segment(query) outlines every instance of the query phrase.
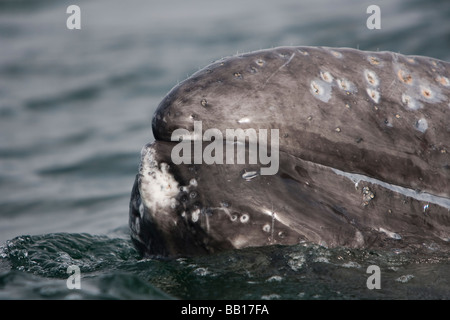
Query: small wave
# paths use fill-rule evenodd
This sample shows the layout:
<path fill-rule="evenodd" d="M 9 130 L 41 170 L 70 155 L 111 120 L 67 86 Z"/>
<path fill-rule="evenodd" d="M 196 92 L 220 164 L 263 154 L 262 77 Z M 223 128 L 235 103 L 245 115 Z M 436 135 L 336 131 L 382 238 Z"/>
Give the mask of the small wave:
<path fill-rule="evenodd" d="M 175 298 L 188 299 L 260 299 L 264 296 L 281 299 L 380 299 L 380 291 L 368 289 L 366 283 L 369 275 L 366 271 L 370 265 L 379 265 L 382 281 L 382 297 L 386 299 L 424 298 L 433 299 L 450 298 L 447 287 L 450 256 L 445 253 L 427 255 L 415 252 L 379 251 L 339 248 L 330 249 L 307 243 L 294 246 L 272 246 L 228 251 L 216 255 L 178 259 L 140 259 L 130 240 L 122 230 L 117 230 L 113 237 L 84 234 L 58 233 L 35 236 L 21 236 L 8 241 L 0 250 L 0 298 L 77 299 L 167 299 Z M 78 265 L 81 273 L 81 290 L 68 290 L 66 283 L 68 277 L 67 266 Z M 414 274 L 414 280 L 399 284 L 399 279 L 409 274 Z M 293 261 L 301 263 L 301 267 L 292 269 Z M 328 263 L 321 262 L 320 257 L 327 257 Z M 351 267 L 343 262 L 352 261 Z"/>
<path fill-rule="evenodd" d="M 115 177 L 121 174 L 128 177 L 134 175 L 137 165 L 137 157 L 135 153 L 106 153 L 93 155 L 82 160 L 79 160 L 75 163 L 58 166 L 52 166 L 39 170 L 39 174 L 43 176 L 73 175 L 77 177 L 86 177 L 99 176 L 103 177 L 114 172 Z M 118 172 L 117 168 L 122 168 L 122 170 Z M 127 170 L 123 168 L 129 168 Z"/>
<path fill-rule="evenodd" d="M 78 101 L 93 100 L 99 96 L 103 89 L 102 87 L 96 85 L 92 85 L 88 86 L 74 89 L 72 91 L 66 92 L 55 96 L 36 98 L 26 101 L 25 105 L 28 109 L 37 111 L 45 109 L 59 108 L 73 102 Z"/>

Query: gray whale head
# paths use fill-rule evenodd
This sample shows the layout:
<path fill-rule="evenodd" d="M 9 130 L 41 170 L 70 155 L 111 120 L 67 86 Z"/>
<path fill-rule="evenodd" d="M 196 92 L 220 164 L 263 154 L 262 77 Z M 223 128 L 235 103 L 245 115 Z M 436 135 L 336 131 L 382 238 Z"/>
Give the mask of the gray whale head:
<path fill-rule="evenodd" d="M 448 249 L 450 244 L 450 63 L 427 57 L 407 56 L 390 52 L 367 52 L 345 48 L 307 47 L 280 47 L 221 59 L 199 71 L 172 89 L 157 108 L 152 124 L 155 141 L 142 148 L 140 165 L 131 196 L 129 218 L 132 239 L 141 254 L 167 256 L 205 254 L 229 249 L 276 244 L 293 244 L 306 241 L 328 246 L 369 247 L 420 247 L 424 241 L 430 241 Z M 240 129 L 245 133 L 242 139 L 228 141 L 226 131 Z M 251 154 L 255 151 L 266 150 L 271 163 L 259 153 Z M 236 152 L 227 158 L 227 151 L 235 147 Z M 238 145 L 242 145 L 242 157 L 239 162 Z M 253 135 L 268 132 L 267 139 Z M 215 161 L 205 161 L 205 154 L 212 156 Z M 265 175 L 269 167 L 276 170 Z"/>

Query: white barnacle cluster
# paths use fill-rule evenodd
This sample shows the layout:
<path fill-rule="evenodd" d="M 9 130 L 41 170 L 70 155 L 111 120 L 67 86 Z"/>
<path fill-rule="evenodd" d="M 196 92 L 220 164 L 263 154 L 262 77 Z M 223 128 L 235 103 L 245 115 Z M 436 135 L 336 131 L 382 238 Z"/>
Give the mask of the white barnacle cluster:
<path fill-rule="evenodd" d="M 402 85 L 401 101 L 405 109 L 409 111 L 416 111 L 424 108 L 424 105 L 429 104 L 437 104 L 447 99 L 442 92 L 441 87 L 448 88 L 450 85 L 448 78 L 440 74 L 435 77 L 435 82 L 431 82 L 426 78 L 420 77 L 412 72 L 402 64 L 395 62 L 394 64 L 394 68 L 397 78 Z M 414 124 L 414 128 L 424 134 L 428 128 L 427 120 L 423 117 L 420 117 Z M 432 65 L 436 65 L 435 61 L 431 61 Z M 435 68 L 431 68 L 432 72 L 436 72 Z"/>
<path fill-rule="evenodd" d="M 370 54 L 367 58 L 367 59 L 371 65 L 378 66 L 382 66 L 384 65 L 383 61 L 379 58 L 375 56 L 371 55 Z"/>
<path fill-rule="evenodd" d="M 378 230 L 378 231 L 383 233 L 389 237 L 390 238 L 397 240 L 401 240 L 402 238 L 400 234 L 391 231 L 381 227 Z"/>
<path fill-rule="evenodd" d="M 376 73 L 375 72 L 371 70 L 365 69 L 363 73 L 364 73 L 364 78 L 368 86 L 366 89 L 366 91 L 368 95 L 371 100 L 378 104 L 380 99 L 379 86 L 380 82 L 378 77 Z"/>
<path fill-rule="evenodd" d="M 417 84 L 418 80 L 416 76 L 414 76 L 407 68 L 403 67 L 396 66 L 396 72 L 398 80 L 400 80 L 400 83 L 404 84 L 406 90 L 402 93 L 401 100 L 404 106 L 408 110 L 416 110 L 421 109 L 424 105 L 419 101 L 423 99 L 418 93 L 419 88 Z"/>
<path fill-rule="evenodd" d="M 374 88 L 378 87 L 380 82 L 377 75 L 374 71 L 366 69 L 364 71 L 364 75 L 365 79 L 369 86 L 374 87 Z"/>
<path fill-rule="evenodd" d="M 330 50 L 330 52 L 334 57 L 339 58 L 339 59 L 343 57 L 342 53 L 338 51 L 334 50 Z"/>
<path fill-rule="evenodd" d="M 440 84 L 445 87 L 450 87 L 450 81 L 447 77 L 439 75 L 439 76 L 436 77 L 436 81 Z"/>
<path fill-rule="evenodd" d="M 189 212 L 183 211 L 180 216 L 186 220 L 190 219 L 194 223 L 198 222 L 202 222 L 202 218 L 206 224 L 205 227 L 207 232 L 209 232 L 209 221 L 208 216 L 203 209 L 197 208 L 199 207 L 195 207 L 187 211 Z M 179 187 L 181 192 L 188 194 L 183 197 L 193 199 L 197 198 L 198 194 L 196 190 L 198 185 L 198 181 L 194 178 L 190 179 L 190 180 L 188 185 Z"/>
<path fill-rule="evenodd" d="M 343 91 L 348 95 L 357 92 L 357 88 L 354 83 L 344 78 L 335 78 L 329 71 L 325 70 L 320 70 L 318 78 L 314 79 L 310 82 L 310 92 L 317 98 L 324 102 L 328 102 L 331 97 L 332 89 L 336 84 L 339 89 Z M 337 58 L 341 58 L 343 57 L 341 53 L 335 50 L 331 51 L 332 55 Z"/>
<path fill-rule="evenodd" d="M 332 88 L 335 84 L 333 83 L 336 82 L 339 88 L 344 91 L 348 94 L 352 93 L 357 92 L 356 86 L 353 83 L 346 79 L 335 79 L 331 73 L 327 71 L 320 71 L 320 79 L 315 79 L 311 81 L 310 86 L 310 92 L 317 98 L 324 102 L 328 102 L 331 97 Z"/>
<path fill-rule="evenodd" d="M 348 80 L 344 78 L 340 78 L 342 79 L 336 79 L 336 81 L 338 85 L 339 88 L 344 91 L 348 94 L 357 92 L 357 88 L 356 87 L 353 83 Z"/>
<path fill-rule="evenodd" d="M 332 83 L 333 79 L 334 79 L 332 75 L 327 71 L 321 71 L 320 74 L 320 78 L 321 76 L 322 80 L 328 83 Z"/>
<path fill-rule="evenodd" d="M 316 79 L 311 81 L 310 86 L 310 91 L 315 97 L 324 102 L 328 102 L 331 97 L 331 84 L 328 82 L 320 79 Z"/>
<path fill-rule="evenodd" d="M 197 222 L 199 218 L 200 213 L 200 209 L 198 209 L 194 210 L 191 214 L 191 218 L 192 222 Z"/>
<path fill-rule="evenodd" d="M 423 107 L 423 104 L 411 96 L 405 93 L 402 93 L 401 100 L 404 106 L 409 110 L 417 110 Z"/>
<path fill-rule="evenodd" d="M 429 82 L 428 80 L 415 75 L 402 65 L 396 64 L 395 68 L 397 76 L 401 83 L 404 84 L 406 90 L 402 95 L 402 101 L 407 108 L 414 110 L 424 107 L 422 103 L 438 103 L 446 99 L 438 86 L 449 87 L 450 83 L 447 77 L 439 75 L 435 78 L 437 84 Z"/>
<path fill-rule="evenodd" d="M 198 183 L 196 179 L 192 178 L 187 185 L 181 185 L 176 181 L 174 177 L 170 172 L 170 166 L 166 163 L 157 161 L 155 155 L 155 151 L 151 146 L 147 145 L 141 150 L 141 160 L 139 172 L 139 189 L 142 201 L 141 205 L 139 209 L 141 220 L 145 212 L 153 217 L 159 215 L 159 218 L 166 215 L 169 220 L 175 216 L 170 216 L 169 212 L 176 212 L 173 210 L 180 206 L 180 201 L 178 201 L 180 193 L 186 194 L 191 199 L 195 199 L 198 195 L 196 190 Z M 200 221 L 204 213 L 198 208 L 194 208 L 188 212 L 183 211 L 180 216 L 185 219 L 189 219 L 194 223 Z M 177 220 L 176 218 L 172 221 L 176 226 Z M 207 220 L 206 230 L 210 228 Z M 144 208 L 150 209 L 145 211 Z"/>
<path fill-rule="evenodd" d="M 158 163 L 155 157 L 155 152 L 150 146 L 145 146 L 141 152 L 141 156 L 139 184 L 139 189 L 142 201 L 145 207 L 149 208 L 153 215 L 161 212 L 167 214 L 166 210 L 158 210 L 156 209 L 169 208 L 174 208 L 177 204 L 176 196 L 179 192 L 179 187 L 177 182 L 169 171 L 169 165 L 166 163 Z"/>

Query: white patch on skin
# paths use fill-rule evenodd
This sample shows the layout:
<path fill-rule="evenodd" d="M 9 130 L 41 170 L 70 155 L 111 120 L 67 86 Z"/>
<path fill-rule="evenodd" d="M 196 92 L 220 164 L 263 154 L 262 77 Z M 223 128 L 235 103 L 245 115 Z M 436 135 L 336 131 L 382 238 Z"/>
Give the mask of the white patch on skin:
<path fill-rule="evenodd" d="M 245 117 L 240 119 L 236 122 L 241 123 L 249 123 L 251 120 L 247 117 Z"/>
<path fill-rule="evenodd" d="M 138 217 L 135 218 L 135 223 L 134 227 L 137 234 L 141 233 L 140 232 L 140 221 Z"/>
<path fill-rule="evenodd" d="M 379 80 L 377 76 L 374 71 L 369 70 L 365 69 L 367 70 L 364 70 L 364 76 L 366 81 L 369 85 L 373 87 L 377 87 L 379 84 Z"/>
<path fill-rule="evenodd" d="M 333 76 L 328 72 L 322 72 L 321 70 L 320 75 L 321 77 L 325 82 L 332 83 L 333 79 Z"/>
<path fill-rule="evenodd" d="M 420 103 L 415 99 L 410 96 L 403 93 L 401 98 L 402 102 L 402 103 L 406 105 L 408 109 L 413 110 L 417 110 L 421 108 L 422 108 L 422 104 Z"/>
<path fill-rule="evenodd" d="M 244 172 L 241 177 L 247 181 L 249 181 L 257 177 L 258 176 L 258 172 L 256 171 L 247 171 L 249 172 Z"/>
<path fill-rule="evenodd" d="M 201 209 L 196 209 L 196 210 L 192 212 L 192 217 L 191 215 L 192 222 L 197 222 L 199 218 L 200 210 Z"/>
<path fill-rule="evenodd" d="M 256 63 L 258 66 L 263 66 L 265 63 L 266 62 L 262 59 L 258 59 L 257 58 Z"/>
<path fill-rule="evenodd" d="M 247 214 L 243 214 L 240 218 L 240 222 L 243 223 L 247 223 L 249 220 L 249 215 Z"/>
<path fill-rule="evenodd" d="M 450 85 L 450 81 L 447 77 L 443 76 L 438 76 L 436 79 L 438 83 L 446 87 L 449 87 Z"/>
<path fill-rule="evenodd" d="M 333 54 L 332 55 L 336 57 L 337 58 L 342 58 L 343 54 L 342 56 L 342 53 L 339 52 L 334 50 L 329 51 Z"/>
<path fill-rule="evenodd" d="M 239 235 L 233 239 L 231 239 L 231 241 L 234 247 L 238 249 L 242 248 L 246 246 L 248 241 L 247 242 L 247 237 L 240 235 Z"/>
<path fill-rule="evenodd" d="M 284 279 L 280 276 L 277 275 L 273 276 L 267 279 L 266 282 L 271 282 L 275 281 L 279 282 L 283 280 Z"/>
<path fill-rule="evenodd" d="M 382 65 L 382 61 L 377 57 L 372 56 L 368 56 L 367 58 L 370 63 L 370 64 L 380 66 Z"/>
<path fill-rule="evenodd" d="M 322 80 L 312 80 L 310 86 L 310 90 L 311 94 L 320 100 L 324 102 L 328 102 L 331 97 L 331 85 L 328 83 Z"/>
<path fill-rule="evenodd" d="M 341 90 L 345 90 L 345 91 L 353 93 L 357 91 L 356 86 L 351 82 L 346 79 L 338 79 L 336 80 L 338 84 L 338 85 Z"/>
<path fill-rule="evenodd" d="M 140 218 L 143 219 L 145 210 L 145 208 L 142 202 L 139 207 Z"/>
<path fill-rule="evenodd" d="M 210 227 L 208 214 L 205 214 L 204 216 L 206 219 L 206 231 L 209 235 L 210 229 Z"/>
<path fill-rule="evenodd" d="M 427 83 L 422 83 L 424 84 L 420 84 L 419 89 L 420 99 L 425 102 L 430 103 L 439 103 L 445 100 L 447 100 L 446 96 L 442 94 L 440 88 L 434 85 Z"/>
<path fill-rule="evenodd" d="M 402 87 L 407 89 L 402 94 L 402 101 L 404 105 L 406 105 L 409 110 L 416 110 L 422 108 L 423 106 L 422 102 L 430 104 L 444 102 L 447 98 L 441 91 L 442 86 L 450 85 L 447 78 L 441 76 L 437 76 L 432 83 L 428 82 L 427 80 L 412 73 L 402 65 L 394 65 L 394 70 L 400 83 L 404 85 Z"/>
<path fill-rule="evenodd" d="M 380 95 L 378 91 L 368 88 L 367 87 L 366 91 L 369 96 L 374 102 L 378 104 L 380 97 Z"/>
<path fill-rule="evenodd" d="M 428 129 L 428 124 L 425 118 L 422 118 L 418 120 L 415 126 L 416 130 L 417 130 L 423 133 Z"/>
<path fill-rule="evenodd" d="M 189 184 L 194 187 L 197 187 L 198 184 L 195 178 L 194 178 L 190 180 Z"/>
<path fill-rule="evenodd" d="M 415 79 L 409 70 L 402 68 L 398 67 L 400 66 L 395 65 L 395 71 L 399 80 L 403 83 L 407 85 L 412 85 L 415 83 Z"/>
<path fill-rule="evenodd" d="M 402 239 L 402 237 L 398 234 L 390 231 L 381 227 L 380 226 L 379 231 L 385 233 L 388 237 L 398 240 Z"/>
<path fill-rule="evenodd" d="M 364 244 L 365 243 L 364 238 L 362 234 L 358 229 L 355 234 L 355 240 L 357 244 L 357 245 L 362 247 Z"/>
<path fill-rule="evenodd" d="M 422 95 L 425 99 L 432 99 L 433 97 L 433 91 L 429 88 L 422 85 L 420 87 L 420 91 Z"/>
<path fill-rule="evenodd" d="M 308 52 L 300 50 L 301 49 L 296 50 L 303 55 L 306 56 L 310 55 L 309 54 Z"/>
<path fill-rule="evenodd" d="M 145 207 L 150 208 L 151 214 L 164 213 L 164 210 L 156 210 L 159 208 L 175 207 L 177 202 L 175 198 L 179 191 L 179 184 L 169 172 L 169 165 L 165 163 L 158 164 L 154 156 L 154 150 L 150 147 L 145 146 L 141 152 L 141 158 L 139 184 L 139 189 L 142 201 Z"/>

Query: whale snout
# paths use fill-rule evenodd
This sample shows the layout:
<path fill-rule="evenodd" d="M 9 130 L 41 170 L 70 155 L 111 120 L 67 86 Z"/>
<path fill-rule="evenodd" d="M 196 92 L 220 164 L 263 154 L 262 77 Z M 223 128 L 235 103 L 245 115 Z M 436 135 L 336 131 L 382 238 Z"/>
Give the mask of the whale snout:
<path fill-rule="evenodd" d="M 150 252 L 156 255 L 167 255 L 167 242 L 164 238 L 164 222 L 167 222 L 172 214 L 170 207 L 170 203 L 174 201 L 173 195 L 176 193 L 177 183 L 168 172 L 168 167 L 166 163 L 159 164 L 155 157 L 155 151 L 150 144 L 143 147 L 141 154 L 141 161 L 140 168 L 135 180 L 131 195 L 129 221 L 132 239 L 140 253 Z M 165 219 L 161 218 L 168 217 Z"/>
<path fill-rule="evenodd" d="M 131 237 L 141 255 L 148 256 L 173 256 L 182 251 L 185 255 L 194 255 L 210 253 L 216 248 L 231 248 L 230 244 L 226 241 L 217 242 L 208 234 L 209 224 L 204 218 L 212 214 L 212 209 L 204 204 L 197 188 L 199 183 L 193 176 L 195 171 L 195 167 L 176 166 L 171 163 L 169 156 L 173 143 L 157 141 L 142 147 L 139 173 L 136 177 L 131 196 L 130 206 L 129 223 L 131 231 Z"/>
<path fill-rule="evenodd" d="M 141 253 L 149 253 L 153 255 L 167 255 L 171 251 L 170 244 L 173 242 L 168 237 L 175 232 L 178 224 L 177 203 L 179 202 L 180 194 L 179 183 L 174 177 L 168 163 L 158 159 L 157 150 L 155 147 L 157 143 L 145 145 L 142 149 L 139 172 L 135 180 L 130 203 L 130 217 L 129 221 L 132 239 Z"/>

